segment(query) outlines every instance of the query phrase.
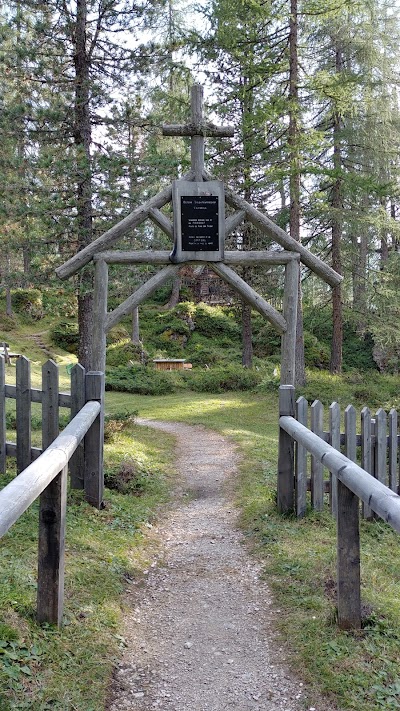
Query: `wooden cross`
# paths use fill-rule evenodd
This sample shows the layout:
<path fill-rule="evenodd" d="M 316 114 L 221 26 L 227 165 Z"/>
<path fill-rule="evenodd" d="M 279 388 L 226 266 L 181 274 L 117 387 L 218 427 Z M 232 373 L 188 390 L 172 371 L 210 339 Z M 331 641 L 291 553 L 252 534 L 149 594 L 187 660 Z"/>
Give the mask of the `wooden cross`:
<path fill-rule="evenodd" d="M 234 128 L 230 126 L 223 126 L 219 127 L 209 122 L 204 122 L 203 109 L 203 87 L 198 84 L 194 84 L 191 90 L 191 123 L 183 125 L 176 124 L 172 125 L 163 125 L 162 132 L 164 136 L 191 136 L 191 165 L 195 182 L 203 182 L 204 160 L 204 137 L 232 137 L 234 134 Z"/>

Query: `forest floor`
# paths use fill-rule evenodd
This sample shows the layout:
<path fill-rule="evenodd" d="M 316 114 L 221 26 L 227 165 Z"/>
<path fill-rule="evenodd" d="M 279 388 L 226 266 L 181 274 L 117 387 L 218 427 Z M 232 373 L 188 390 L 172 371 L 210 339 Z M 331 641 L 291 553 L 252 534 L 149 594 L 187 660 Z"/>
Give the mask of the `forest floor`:
<path fill-rule="evenodd" d="M 276 631 L 275 620 L 281 611 L 274 606 L 267 581 L 263 580 L 261 565 L 249 552 L 243 536 L 238 529 L 233 487 L 238 457 L 235 447 L 229 440 L 205 428 L 183 424 L 140 420 L 141 424 L 157 428 L 175 436 L 178 477 L 172 506 L 153 532 L 158 542 L 158 551 L 143 581 L 129 585 L 125 626 L 126 651 L 115 672 L 107 711 L 146 711 L 152 709 L 179 711 L 302 711 L 333 711 L 333 707 L 317 697 L 290 669 L 284 645 Z"/>

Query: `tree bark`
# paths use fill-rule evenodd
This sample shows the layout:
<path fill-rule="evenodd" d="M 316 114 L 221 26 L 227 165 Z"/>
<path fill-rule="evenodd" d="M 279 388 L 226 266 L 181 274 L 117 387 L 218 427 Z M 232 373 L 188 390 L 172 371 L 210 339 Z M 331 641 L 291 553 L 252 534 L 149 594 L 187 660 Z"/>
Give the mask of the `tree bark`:
<path fill-rule="evenodd" d="M 342 184 L 341 170 L 342 166 L 340 138 L 341 130 L 341 117 L 335 109 L 333 119 L 333 155 L 334 179 L 331 202 L 333 215 L 331 232 L 332 236 L 332 266 L 338 274 L 342 274 L 341 251 L 342 225 L 342 213 L 343 207 Z M 333 287 L 332 299 L 333 317 L 333 325 L 330 370 L 331 373 L 337 374 L 342 372 L 343 322 L 341 283 L 337 286 Z M 341 48 L 337 45 L 335 55 L 335 64 L 337 74 L 341 72 L 343 63 Z"/>
<path fill-rule="evenodd" d="M 177 306 L 180 300 L 180 293 L 182 278 L 179 272 L 173 280 L 172 289 L 170 297 L 168 302 L 166 306 L 167 309 L 171 309 Z"/>
<path fill-rule="evenodd" d="M 288 135 L 290 174 L 289 180 L 290 202 L 289 225 L 291 237 L 300 242 L 300 163 L 299 140 L 300 135 L 299 124 L 299 74 L 298 51 L 298 9 L 297 0 L 291 0 L 291 9 L 289 27 L 289 131 Z M 296 339 L 295 374 L 295 385 L 305 385 L 304 341 L 302 301 L 301 272 L 299 276 Z"/>
<path fill-rule="evenodd" d="M 136 345 L 140 345 L 140 341 L 139 318 L 139 308 L 137 307 L 133 309 L 132 316 L 132 343 Z"/>
<path fill-rule="evenodd" d="M 252 368 L 252 363 L 253 355 L 252 336 L 251 311 L 251 306 L 242 300 L 242 365 L 247 368 Z"/>
<path fill-rule="evenodd" d="M 90 104 L 90 57 L 88 53 L 86 32 L 87 16 L 87 0 L 77 0 L 75 32 L 73 36 L 74 44 L 75 90 L 75 133 L 74 138 L 76 150 L 77 190 L 77 220 L 78 242 L 79 249 L 83 248 L 91 242 L 93 237 L 92 212 L 92 179 L 90 150 L 92 138 L 91 131 Z M 92 326 L 93 304 L 93 274 L 91 270 L 85 268 L 81 273 L 79 279 L 78 309 L 79 335 L 78 360 L 86 368 L 90 368 L 92 359 Z"/>

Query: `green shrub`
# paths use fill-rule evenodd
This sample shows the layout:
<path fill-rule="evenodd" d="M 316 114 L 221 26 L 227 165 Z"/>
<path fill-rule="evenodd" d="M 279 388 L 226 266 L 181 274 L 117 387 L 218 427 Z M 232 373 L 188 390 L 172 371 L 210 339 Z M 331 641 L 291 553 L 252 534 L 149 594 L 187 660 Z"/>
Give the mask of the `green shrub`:
<path fill-rule="evenodd" d="M 12 307 L 17 313 L 25 316 L 27 315 L 34 320 L 38 320 L 42 318 L 44 314 L 42 298 L 42 295 L 40 291 L 36 289 L 19 289 L 12 292 Z"/>
<path fill-rule="evenodd" d="M 55 345 L 68 352 L 75 354 L 77 354 L 79 339 L 79 329 L 77 323 L 63 320 L 56 324 L 50 331 L 50 336 L 52 341 Z"/>
<path fill-rule="evenodd" d="M 194 372 L 186 375 L 185 378 L 190 377 L 190 388 L 195 391 L 200 392 L 212 392 L 216 393 L 228 391 L 233 391 L 252 390 L 262 381 L 262 375 L 260 371 L 244 368 L 238 365 L 229 365 L 231 366 L 217 367 L 203 371 Z"/>
<path fill-rule="evenodd" d="M 143 349 L 141 345 L 137 345 L 128 340 L 127 341 L 114 343 L 107 347 L 106 356 L 106 362 L 108 366 L 128 365 L 131 361 L 141 363 L 143 358 L 145 361 L 148 357 L 148 354 Z"/>
<path fill-rule="evenodd" d="M 171 372 L 155 371 L 153 367 L 139 366 L 134 365 L 130 367 L 120 366 L 106 371 L 106 390 L 126 392 L 130 392 L 145 395 L 161 395 L 176 392 L 177 389 L 184 387 L 184 383 L 178 374 Z"/>
<path fill-rule="evenodd" d="M 233 312 L 218 306 L 211 306 L 201 303 L 196 306 L 194 318 L 195 326 L 196 330 L 203 335 L 209 338 L 218 339 L 223 336 L 231 341 L 240 339 L 240 327 L 234 319 Z"/>
<path fill-rule="evenodd" d="M 304 351 L 305 363 L 307 367 L 329 368 L 330 356 L 330 350 L 326 344 L 318 340 L 316 336 L 304 330 Z"/>

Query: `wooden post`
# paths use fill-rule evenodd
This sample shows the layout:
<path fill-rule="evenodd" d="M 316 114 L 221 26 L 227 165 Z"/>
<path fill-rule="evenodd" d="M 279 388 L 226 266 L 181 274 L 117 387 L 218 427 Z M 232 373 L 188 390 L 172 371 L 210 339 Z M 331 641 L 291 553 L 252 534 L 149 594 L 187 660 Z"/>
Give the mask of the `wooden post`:
<path fill-rule="evenodd" d="M 107 314 L 108 273 L 108 264 L 103 260 L 98 260 L 95 265 L 94 292 L 93 336 L 93 343 L 92 370 L 95 371 L 105 372 L 106 356 L 106 333 L 105 329 Z"/>
<path fill-rule="evenodd" d="M 379 408 L 375 416 L 375 477 L 381 482 L 386 485 L 387 483 L 387 473 L 386 469 L 387 461 L 387 421 L 386 412 L 381 408 Z"/>
<path fill-rule="evenodd" d="M 85 437 L 85 467 L 84 480 L 85 496 L 87 501 L 98 509 L 102 508 L 103 503 L 104 483 L 103 460 L 104 420 L 104 407 L 103 403 L 104 383 L 104 372 L 88 372 L 86 375 L 86 401 L 98 401 L 101 405 L 101 409 L 99 414 L 91 426 Z"/>
<path fill-rule="evenodd" d="M 16 368 L 16 410 L 17 428 L 16 441 L 17 472 L 19 473 L 29 465 L 31 461 L 31 385 L 30 362 L 24 355 L 17 359 Z"/>
<path fill-rule="evenodd" d="M 359 498 L 339 480 L 338 485 L 337 547 L 337 578 L 338 600 L 338 626 L 343 629 L 359 629 L 361 625 L 360 567 L 359 507 Z"/>
<path fill-rule="evenodd" d="M 311 499 L 314 510 L 319 511 L 323 511 L 324 499 L 324 485 L 323 466 L 316 457 L 312 456 L 311 459 Z M 316 400 L 311 406 L 311 431 L 323 439 L 323 407 L 320 401 Z"/>
<path fill-rule="evenodd" d="M 37 602 L 37 618 L 40 623 L 46 622 L 60 626 L 62 622 L 64 593 L 65 526 L 67 491 L 67 466 L 62 470 L 43 492 L 40 498 L 39 541 Z"/>
<path fill-rule="evenodd" d="M 0 473 L 5 473 L 6 467 L 6 409 L 5 402 L 6 404 L 5 391 L 5 358 L 1 354 L 0 359 Z"/>
<path fill-rule="evenodd" d="M 84 367 L 80 364 L 76 364 L 71 371 L 71 420 L 80 411 L 86 402 L 85 389 L 85 376 L 86 372 Z M 84 442 L 82 441 L 78 446 L 69 463 L 70 477 L 70 484 L 72 489 L 84 489 Z"/>
<path fill-rule="evenodd" d="M 295 447 L 296 453 L 295 461 L 296 475 L 295 479 L 296 499 L 296 513 L 297 517 L 304 517 L 306 512 L 307 475 L 307 451 L 304 446 L 297 442 Z M 307 427 L 308 411 L 308 401 L 303 397 L 299 397 L 296 402 L 296 420 Z"/>
<path fill-rule="evenodd" d="M 295 362 L 298 297 L 299 265 L 299 261 L 294 260 L 287 263 L 285 270 L 285 278 L 283 308 L 283 316 L 286 322 L 286 331 L 282 334 L 281 345 L 281 384 L 295 385 Z"/>
<path fill-rule="evenodd" d="M 204 137 L 200 135 L 193 135 L 191 141 L 191 168 L 194 174 L 194 182 L 203 182 L 204 158 Z M 191 94 L 191 117 L 193 125 L 200 125 L 203 121 L 203 87 L 198 84 L 192 85 Z"/>
<path fill-rule="evenodd" d="M 333 402 L 329 408 L 330 432 L 330 442 L 331 446 L 340 451 L 340 407 L 337 402 Z M 334 518 L 337 518 L 337 489 L 338 485 L 336 476 L 335 476 L 330 473 L 330 505 L 331 513 Z"/>
<path fill-rule="evenodd" d="M 39 519 L 37 609 L 37 621 L 61 625 L 63 612 L 64 584 L 65 530 L 67 474 L 66 466 L 47 487 L 40 496 Z M 42 372 L 42 444 L 43 452 L 55 440 L 59 433 L 58 400 L 59 391 L 58 382 L 58 369 L 54 361 L 50 360 L 43 365 Z"/>
<path fill-rule="evenodd" d="M 279 435 L 278 470 L 277 493 L 277 505 L 279 513 L 288 513 L 293 511 L 294 507 L 294 443 L 292 438 L 280 427 Z M 279 416 L 295 416 L 295 390 L 293 385 L 281 385 L 279 389 Z"/>

